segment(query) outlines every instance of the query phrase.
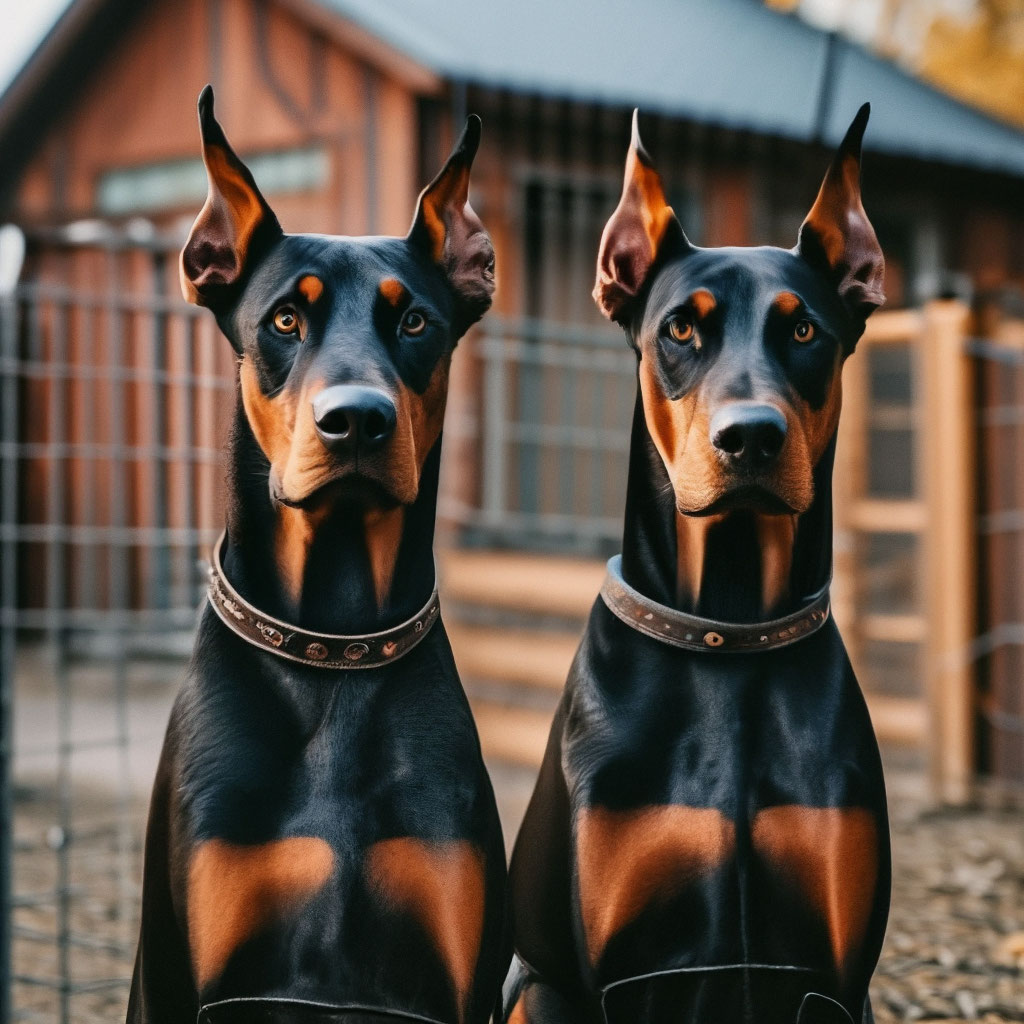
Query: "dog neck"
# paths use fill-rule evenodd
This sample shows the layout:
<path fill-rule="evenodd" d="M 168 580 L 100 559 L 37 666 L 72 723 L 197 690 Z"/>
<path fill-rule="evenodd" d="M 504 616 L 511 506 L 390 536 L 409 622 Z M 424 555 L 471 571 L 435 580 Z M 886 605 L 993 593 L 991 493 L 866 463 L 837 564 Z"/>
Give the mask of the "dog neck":
<path fill-rule="evenodd" d="M 261 611 L 310 631 L 350 634 L 371 633 L 387 629 L 413 616 L 429 599 L 435 580 L 433 545 L 441 441 L 439 437 L 424 464 L 417 498 L 412 505 L 381 509 L 346 503 L 308 511 L 284 506 L 271 500 L 268 487 L 269 465 L 254 437 L 243 411 L 238 407 L 230 447 L 228 493 L 228 542 L 224 560 L 225 571 L 234 588 Z"/>
<path fill-rule="evenodd" d="M 832 560 L 831 476 L 835 442 L 833 438 L 814 472 L 815 497 L 809 509 L 799 516 L 767 516 L 743 509 L 703 518 L 679 514 L 668 474 L 648 430 L 638 394 L 632 430 L 621 568 L 626 582 L 647 597 L 681 611 L 727 622 L 754 622 L 785 615 L 798 609 L 830 580 Z"/>

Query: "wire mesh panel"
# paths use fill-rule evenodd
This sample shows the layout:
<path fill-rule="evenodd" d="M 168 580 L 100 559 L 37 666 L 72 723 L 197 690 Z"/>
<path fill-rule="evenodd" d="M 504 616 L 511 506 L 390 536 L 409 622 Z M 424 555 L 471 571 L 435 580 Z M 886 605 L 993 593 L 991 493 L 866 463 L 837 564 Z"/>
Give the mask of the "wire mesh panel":
<path fill-rule="evenodd" d="M 506 321 L 497 316 L 488 318 L 474 350 L 482 363 L 482 442 L 480 446 L 481 508 L 463 511 L 463 522 L 507 543 L 558 550 L 612 550 L 619 546 L 637 362 L 620 332 L 606 328 L 576 329 L 549 322 L 526 320 Z"/>
<path fill-rule="evenodd" d="M 1001 782 L 1020 789 L 1024 784 L 1024 591 L 1020 585 L 1024 575 L 1024 350 L 1024 323 L 1006 323 L 998 339 L 970 341 L 968 351 L 974 356 L 978 372 L 979 552 L 980 634 L 975 644 L 979 679 L 980 767 Z"/>
<path fill-rule="evenodd" d="M 7 794 L 13 798 L 13 873 L 5 920 L 11 924 L 11 1019 L 67 1022 L 117 1018 L 123 1011 L 136 935 L 145 807 L 170 703 L 179 681 L 202 588 L 199 560 L 223 519 L 219 504 L 222 442 L 231 408 L 232 356 L 209 316 L 179 298 L 176 255 L 181 241 L 87 226 L 29 237 L 22 279 L 3 311 L 0 374 L 2 402 L 0 538 L 3 567 L 0 598 L 6 641 L 5 696 L 13 702 L 13 715 L 4 714 L 15 754 Z"/>

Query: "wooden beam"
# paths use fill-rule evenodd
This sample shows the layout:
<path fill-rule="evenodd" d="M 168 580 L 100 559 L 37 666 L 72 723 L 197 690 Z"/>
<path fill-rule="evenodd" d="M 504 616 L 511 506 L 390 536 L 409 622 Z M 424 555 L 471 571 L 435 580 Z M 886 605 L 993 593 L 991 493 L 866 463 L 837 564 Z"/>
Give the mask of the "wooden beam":
<path fill-rule="evenodd" d="M 926 743 L 929 721 L 928 710 L 923 700 L 916 698 L 906 698 L 870 693 L 866 695 L 870 715 L 878 740 L 884 744 L 920 747 Z"/>
<path fill-rule="evenodd" d="M 539 629 L 513 629 L 467 625 L 456 622 L 446 624 L 460 676 L 465 679 L 508 683 L 560 692 L 564 686 L 570 666 L 579 643 L 579 636 L 575 633 L 551 632 Z"/>
<path fill-rule="evenodd" d="M 912 614 L 866 614 L 861 621 L 861 629 L 864 636 L 873 641 L 893 643 L 923 643 L 927 637 L 927 624 L 924 616 Z"/>
<path fill-rule="evenodd" d="M 484 756 L 489 759 L 497 759 L 521 766 L 536 767 L 540 765 L 546 747 L 552 714 L 531 709 L 497 705 L 489 702 L 473 701 L 472 708 L 480 738 Z"/>
<path fill-rule="evenodd" d="M 858 345 L 904 344 L 914 340 L 920 335 L 923 323 L 922 313 L 917 310 L 901 310 L 877 313 L 868 320 L 865 332 Z"/>
<path fill-rule="evenodd" d="M 929 519 L 926 504 L 917 499 L 898 500 L 876 499 L 861 499 L 855 501 L 849 512 L 849 521 L 853 528 L 862 532 L 877 533 L 921 533 Z"/>
<path fill-rule="evenodd" d="M 925 603 L 929 641 L 926 647 L 926 681 L 930 713 L 929 738 L 930 773 L 937 797 L 947 803 L 963 803 L 970 799 L 974 762 L 974 665 L 969 652 L 976 625 L 975 520 L 975 454 L 973 364 L 965 349 L 969 310 L 959 302 L 942 301 L 930 303 L 924 311 L 924 333 L 917 350 L 923 404 L 919 439 L 925 503 L 929 511 L 924 530 L 925 576 Z"/>
<path fill-rule="evenodd" d="M 604 561 L 560 556 L 533 555 L 529 553 L 448 549 L 439 554 L 442 597 L 465 603 L 582 620 L 587 616 L 599 592 L 605 571 Z"/>
<path fill-rule="evenodd" d="M 440 74 L 395 48 L 371 32 L 358 25 L 340 13 L 312 0 L 276 0 L 280 5 L 293 13 L 353 54 L 367 61 L 383 73 L 404 85 L 417 94 L 436 95 L 441 92 L 443 80 Z"/>

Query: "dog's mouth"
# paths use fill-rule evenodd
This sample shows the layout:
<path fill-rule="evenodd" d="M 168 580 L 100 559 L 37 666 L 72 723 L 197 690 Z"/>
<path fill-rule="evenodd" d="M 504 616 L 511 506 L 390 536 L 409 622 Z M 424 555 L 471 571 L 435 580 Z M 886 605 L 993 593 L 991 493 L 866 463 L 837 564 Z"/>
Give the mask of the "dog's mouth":
<path fill-rule="evenodd" d="M 704 506 L 694 509 L 683 507 L 682 502 L 677 506 L 680 514 L 698 517 L 709 516 L 739 510 L 750 511 L 765 515 L 796 515 L 802 512 L 770 487 L 759 483 L 745 483 L 729 489 Z"/>
<path fill-rule="evenodd" d="M 271 498 L 278 505 L 310 512 L 343 505 L 385 509 L 401 504 L 399 500 L 379 477 L 352 468 L 336 473 L 316 484 L 299 497 L 290 496 L 285 493 L 272 473 L 271 482 Z"/>

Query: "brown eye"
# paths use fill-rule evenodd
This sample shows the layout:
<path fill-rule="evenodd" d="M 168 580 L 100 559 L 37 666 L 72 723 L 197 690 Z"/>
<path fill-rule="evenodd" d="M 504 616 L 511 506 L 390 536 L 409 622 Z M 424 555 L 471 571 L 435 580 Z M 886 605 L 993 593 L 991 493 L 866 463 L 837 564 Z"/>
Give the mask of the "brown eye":
<path fill-rule="evenodd" d="M 811 341 L 815 335 L 815 330 L 813 324 L 806 320 L 801 320 L 795 326 L 793 335 L 795 340 L 799 342 L 804 343 Z"/>
<path fill-rule="evenodd" d="M 278 332 L 285 335 L 290 335 L 294 334 L 298 331 L 299 323 L 299 318 L 294 308 L 288 306 L 284 306 L 275 311 L 273 319 L 273 325 Z"/>
<path fill-rule="evenodd" d="M 691 320 L 682 315 L 676 315 L 669 321 L 668 328 L 670 336 L 678 343 L 687 343 L 693 339 L 695 332 L 694 326 Z"/>
<path fill-rule="evenodd" d="M 401 323 L 401 332 L 409 336 L 417 336 L 423 333 L 427 325 L 426 319 L 421 312 L 410 310 L 405 315 Z"/>

